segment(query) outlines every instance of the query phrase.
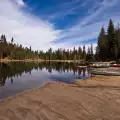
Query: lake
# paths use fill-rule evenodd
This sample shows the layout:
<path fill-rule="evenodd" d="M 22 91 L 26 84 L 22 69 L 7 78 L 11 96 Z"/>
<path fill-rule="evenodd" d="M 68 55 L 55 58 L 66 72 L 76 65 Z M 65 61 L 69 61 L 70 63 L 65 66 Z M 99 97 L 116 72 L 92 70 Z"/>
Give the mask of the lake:
<path fill-rule="evenodd" d="M 69 83 L 74 83 L 75 79 L 81 78 L 84 79 L 88 78 L 89 74 L 86 68 L 83 69 L 77 68 L 78 64 L 72 63 L 54 62 L 41 62 L 37 63 L 33 62 L 11 62 L 7 63 L 0 63 L 0 99 L 3 98 L 14 95 L 17 93 L 23 92 L 23 91 L 36 88 L 40 88 L 42 86 L 47 82 L 54 81 L 59 81 Z"/>

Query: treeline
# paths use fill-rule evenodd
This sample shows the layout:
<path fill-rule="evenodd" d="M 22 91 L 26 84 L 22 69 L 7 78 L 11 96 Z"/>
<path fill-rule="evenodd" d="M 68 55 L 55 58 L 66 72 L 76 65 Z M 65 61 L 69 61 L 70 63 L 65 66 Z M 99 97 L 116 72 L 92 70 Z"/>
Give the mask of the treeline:
<path fill-rule="evenodd" d="M 33 51 L 30 46 L 30 48 L 24 47 L 21 45 L 16 44 L 15 45 L 14 40 L 12 37 L 11 42 L 9 42 L 6 40 L 6 36 L 5 35 L 1 35 L 0 40 L 0 59 L 8 58 L 9 59 L 16 59 L 20 60 L 27 59 L 37 59 L 54 60 L 82 60 L 80 59 L 86 60 L 95 58 L 94 57 L 92 44 L 90 48 L 88 48 L 88 53 L 86 53 L 86 49 L 84 45 L 82 49 L 81 47 L 75 48 L 74 46 L 74 49 L 66 49 L 68 50 L 62 49 L 60 48 L 56 50 L 52 50 L 52 48 L 51 48 L 47 51 L 46 52 L 40 51 Z"/>
<path fill-rule="evenodd" d="M 98 38 L 98 44 L 96 49 L 96 53 L 94 55 L 93 48 L 92 43 L 90 48 L 89 46 L 86 50 L 85 44 L 82 49 L 81 47 L 80 47 L 72 49 L 62 49 L 60 48 L 56 50 L 54 50 L 51 48 L 47 51 L 46 52 L 42 51 L 33 51 L 30 46 L 30 48 L 24 47 L 21 45 L 16 44 L 15 45 L 13 37 L 11 40 L 11 42 L 7 42 L 6 37 L 5 35 L 1 35 L 0 40 L 0 59 L 8 58 L 9 59 L 20 59 L 18 60 L 25 59 L 37 59 L 54 60 L 84 60 L 91 61 L 95 60 L 100 61 L 119 60 L 120 58 L 120 32 L 119 23 L 117 28 L 115 28 L 112 20 L 110 19 L 107 31 L 105 31 L 104 27 L 102 27 Z"/>
<path fill-rule="evenodd" d="M 39 57 L 38 56 L 38 52 L 36 51 L 31 50 L 31 46 L 30 48 L 24 47 L 21 45 L 16 44 L 15 45 L 14 40 L 12 37 L 11 42 L 9 42 L 6 40 L 6 36 L 5 35 L 1 35 L 0 40 L 0 59 L 8 58 L 9 59 L 20 59 L 18 60 L 25 59 L 29 59 L 33 58 L 31 59 Z"/>
<path fill-rule="evenodd" d="M 112 20 L 110 19 L 107 31 L 105 31 L 104 27 L 102 27 L 98 38 L 98 43 L 96 51 L 96 55 L 95 56 L 97 60 L 107 61 L 110 60 L 119 60 L 120 58 L 120 32 L 119 23 L 118 26 L 119 27 L 115 28 Z"/>
<path fill-rule="evenodd" d="M 92 44 L 90 48 L 88 48 L 88 52 L 86 54 L 86 49 L 84 45 L 82 49 L 80 46 L 77 48 L 74 47 L 73 49 L 66 49 L 68 50 L 64 49 L 61 49 L 61 48 L 57 50 L 53 51 L 51 47 L 47 52 L 40 51 L 39 56 L 41 58 L 47 60 L 83 60 L 94 59 L 93 48 Z"/>

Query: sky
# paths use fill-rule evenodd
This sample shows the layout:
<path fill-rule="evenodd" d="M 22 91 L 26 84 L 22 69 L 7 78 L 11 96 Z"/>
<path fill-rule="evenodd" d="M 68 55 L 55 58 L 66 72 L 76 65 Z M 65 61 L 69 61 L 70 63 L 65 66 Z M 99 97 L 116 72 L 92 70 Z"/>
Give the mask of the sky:
<path fill-rule="evenodd" d="M 120 0 L 0 0 L 0 35 L 5 34 L 9 42 L 13 36 L 14 42 L 20 44 L 21 44 L 26 47 L 32 47 L 32 49 L 37 50 L 46 50 L 50 48 L 51 47 L 54 49 L 60 48 L 71 49 L 71 48 L 86 45 L 86 47 L 91 46 L 89 45 L 93 43 L 94 51 L 96 46 L 99 33 L 102 26 L 106 29 L 107 29 L 108 24 L 110 17 L 114 22 L 116 28 L 119 21 L 120 23 Z"/>

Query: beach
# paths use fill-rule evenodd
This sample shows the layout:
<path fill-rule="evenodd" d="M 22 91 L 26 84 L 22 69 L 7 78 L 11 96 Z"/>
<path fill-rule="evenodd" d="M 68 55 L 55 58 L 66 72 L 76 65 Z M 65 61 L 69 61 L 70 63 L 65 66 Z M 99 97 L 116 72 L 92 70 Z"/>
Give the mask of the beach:
<path fill-rule="evenodd" d="M 68 84 L 60 82 L 53 82 L 45 84 L 45 86 L 39 89 L 35 90 L 31 90 L 27 92 L 22 93 L 15 96 L 3 99 L 0 103 L 0 120 L 119 120 L 120 118 L 120 77 L 104 76 L 93 76 L 87 80 L 81 80 L 77 79 L 75 84 Z"/>

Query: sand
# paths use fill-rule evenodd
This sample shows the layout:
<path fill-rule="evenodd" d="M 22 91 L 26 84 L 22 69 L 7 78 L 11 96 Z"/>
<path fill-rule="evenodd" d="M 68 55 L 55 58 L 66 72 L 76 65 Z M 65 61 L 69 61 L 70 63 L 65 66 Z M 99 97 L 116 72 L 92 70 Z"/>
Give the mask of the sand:
<path fill-rule="evenodd" d="M 120 77 L 111 77 L 95 76 L 87 80 L 78 80 L 77 79 L 76 84 L 68 84 L 57 82 L 48 83 L 43 87 L 37 90 L 32 90 L 29 92 L 22 93 L 21 95 L 17 95 L 13 97 L 5 99 L 4 100 L 0 102 L 0 120 L 120 120 Z"/>

